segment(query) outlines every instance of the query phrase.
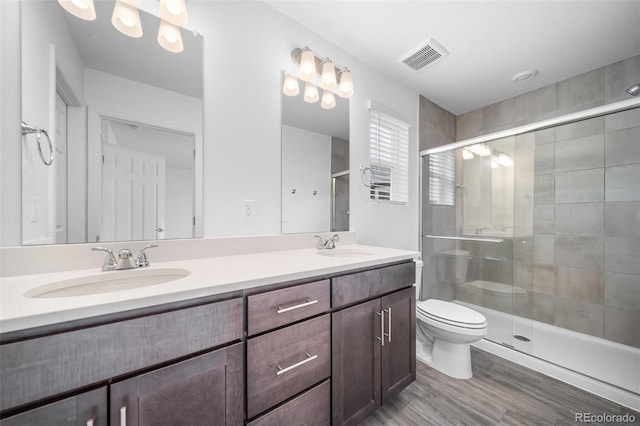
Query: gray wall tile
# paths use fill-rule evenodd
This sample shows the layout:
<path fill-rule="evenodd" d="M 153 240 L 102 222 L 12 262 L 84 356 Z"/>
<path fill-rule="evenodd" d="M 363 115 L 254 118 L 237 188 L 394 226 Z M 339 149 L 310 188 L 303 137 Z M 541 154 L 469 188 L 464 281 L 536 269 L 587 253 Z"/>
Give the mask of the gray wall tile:
<path fill-rule="evenodd" d="M 609 340 L 615 341 L 629 346 L 640 347 L 640 327 L 637 326 L 640 322 L 640 312 L 636 311 L 631 311 L 617 308 L 605 307 L 604 320 L 604 337 Z"/>
<path fill-rule="evenodd" d="M 555 202 L 558 203 L 599 202 L 604 200 L 604 169 L 592 169 L 586 170 L 561 173 L 556 174 L 555 181 Z"/>
<path fill-rule="evenodd" d="M 457 140 L 461 140 L 470 138 L 484 134 L 483 133 L 483 109 L 481 108 L 458 116 L 456 122 L 456 132 Z"/>
<path fill-rule="evenodd" d="M 556 301 L 554 296 L 549 295 L 541 293 L 533 292 L 533 319 L 549 324 L 555 324 L 555 305 Z"/>
<path fill-rule="evenodd" d="M 534 264 L 540 264 L 553 265 L 555 256 L 555 237 L 552 235 L 534 235 L 534 241 L 533 260 Z"/>
<path fill-rule="evenodd" d="M 557 105 L 559 112 L 564 113 L 578 111 L 604 104 L 605 99 L 604 78 L 605 73 L 603 67 L 593 71 L 585 73 L 557 83 Z"/>
<path fill-rule="evenodd" d="M 604 134 L 598 134 L 579 138 L 556 142 L 555 147 L 555 168 L 556 172 L 591 169 L 604 167 Z"/>
<path fill-rule="evenodd" d="M 640 74 L 640 55 L 609 65 L 605 69 L 605 99 L 607 103 L 629 99 L 629 95 L 625 90 L 630 86 L 639 82 L 638 77 Z"/>
<path fill-rule="evenodd" d="M 512 98 L 487 106 L 483 108 L 483 133 L 489 133 L 508 128 L 515 127 L 515 98 Z"/>
<path fill-rule="evenodd" d="M 555 227 L 555 210 L 554 205 L 536 205 L 534 208 L 534 230 L 535 234 L 553 234 Z"/>
<path fill-rule="evenodd" d="M 559 298 L 556 301 L 555 325 L 572 330 L 599 337 L 604 337 L 604 306 L 575 301 L 567 299 Z"/>
<path fill-rule="evenodd" d="M 605 131 L 608 132 L 634 127 L 640 126 L 640 108 L 635 108 L 635 109 L 619 112 L 614 114 L 610 114 L 605 117 Z"/>
<path fill-rule="evenodd" d="M 533 279 L 532 283 L 534 292 L 552 295 L 557 295 L 557 290 L 555 278 L 555 265 L 533 264 Z"/>
<path fill-rule="evenodd" d="M 604 246 L 602 237 L 572 236 L 555 236 L 555 262 L 556 266 L 560 266 L 602 270 L 604 267 Z"/>
<path fill-rule="evenodd" d="M 640 238 L 605 237 L 605 271 L 611 272 L 640 275 Z"/>
<path fill-rule="evenodd" d="M 568 299 L 602 305 L 604 300 L 604 281 L 602 273 L 591 269 L 573 268 L 562 267 L 558 266 L 556 269 L 556 285 L 559 296 Z"/>
<path fill-rule="evenodd" d="M 640 237 L 640 202 L 609 202 L 605 204 L 605 235 L 609 236 L 628 237 Z"/>
<path fill-rule="evenodd" d="M 636 163 L 640 163 L 640 127 L 636 127 L 610 132 L 605 134 L 606 142 L 606 146 L 605 157 L 607 166 L 627 165 Z"/>
<path fill-rule="evenodd" d="M 535 142 L 536 146 L 540 145 L 544 145 L 556 142 L 555 141 L 556 128 L 551 128 L 547 129 L 539 130 L 535 131 Z"/>
<path fill-rule="evenodd" d="M 555 140 L 560 141 L 579 138 L 604 133 L 605 123 L 605 119 L 602 117 L 597 117 L 591 119 L 563 125 L 556 127 Z"/>
<path fill-rule="evenodd" d="M 640 164 L 636 164 L 627 166 L 609 167 L 606 168 L 606 201 L 640 201 Z"/>
<path fill-rule="evenodd" d="M 534 177 L 534 204 L 553 204 L 555 197 L 555 182 L 554 175 L 550 174 L 545 175 L 538 175 Z"/>
<path fill-rule="evenodd" d="M 610 272 L 605 272 L 604 295 L 604 303 L 606 306 L 622 308 L 632 310 L 640 311 L 640 275 L 621 274 Z"/>
<path fill-rule="evenodd" d="M 583 235 L 588 236 L 600 236 L 604 234 L 604 203 L 578 203 L 574 204 L 560 204 L 555 206 L 555 234 Z"/>
<path fill-rule="evenodd" d="M 515 106 L 515 119 L 516 123 L 521 124 L 531 123 L 555 116 L 556 102 L 556 88 L 553 84 L 536 90 L 531 91 L 516 97 Z"/>
<path fill-rule="evenodd" d="M 535 151 L 534 170 L 535 174 L 544 174 L 553 173 L 555 168 L 555 144 L 544 145 L 536 146 Z"/>

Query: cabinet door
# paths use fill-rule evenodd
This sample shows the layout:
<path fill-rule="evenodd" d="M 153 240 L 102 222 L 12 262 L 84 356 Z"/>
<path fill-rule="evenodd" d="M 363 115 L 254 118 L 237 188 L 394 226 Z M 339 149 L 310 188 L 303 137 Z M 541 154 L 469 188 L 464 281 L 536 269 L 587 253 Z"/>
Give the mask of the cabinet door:
<path fill-rule="evenodd" d="M 107 390 L 105 386 L 92 391 L 87 392 L 28 411 L 21 414 L 4 419 L 1 422 L 2 426 L 40 426 L 44 425 L 51 426 L 106 426 L 107 422 Z"/>
<path fill-rule="evenodd" d="M 386 403 L 392 396 L 398 393 L 416 379 L 415 334 L 416 321 L 415 291 L 413 287 L 386 296 L 381 299 L 381 304 L 384 316 L 385 344 L 382 348 L 382 404 Z"/>
<path fill-rule="evenodd" d="M 334 313 L 332 319 L 332 399 L 333 403 L 332 425 L 356 425 L 381 405 L 380 359 L 382 342 L 378 339 L 381 335 L 380 299 L 376 299 Z"/>
<path fill-rule="evenodd" d="M 116 383 L 111 386 L 110 409 L 112 426 L 168 426 L 191 425 L 240 425 L 244 423 L 243 358 L 243 345 L 240 343 Z"/>

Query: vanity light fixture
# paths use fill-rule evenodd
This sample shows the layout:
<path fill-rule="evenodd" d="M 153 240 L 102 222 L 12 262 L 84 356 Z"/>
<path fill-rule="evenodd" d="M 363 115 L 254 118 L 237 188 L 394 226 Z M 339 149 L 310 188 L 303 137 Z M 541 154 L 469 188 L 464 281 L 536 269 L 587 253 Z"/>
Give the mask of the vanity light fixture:
<path fill-rule="evenodd" d="M 354 92 L 354 87 L 351 73 L 349 69 L 345 68 L 340 71 L 340 82 L 338 91 L 338 95 L 343 98 L 349 98 L 353 96 Z"/>
<path fill-rule="evenodd" d="M 319 99 L 319 94 L 318 87 L 313 84 L 314 83 L 306 82 L 305 87 L 304 97 L 304 101 L 308 103 L 314 103 L 318 101 Z"/>
<path fill-rule="evenodd" d="M 185 27 L 188 23 L 188 18 L 185 0 L 160 0 L 160 15 L 161 19 L 170 23 L 176 26 Z"/>
<path fill-rule="evenodd" d="M 287 73 L 285 75 L 283 89 L 283 93 L 287 96 L 297 96 L 300 92 L 298 80 L 295 76 Z"/>
<path fill-rule="evenodd" d="M 95 20 L 96 18 L 95 6 L 94 5 L 93 0 L 58 0 L 58 2 L 66 11 L 79 18 L 84 20 L 91 21 Z"/>
<path fill-rule="evenodd" d="M 165 20 L 161 20 L 159 28 L 157 40 L 160 45 L 166 50 L 174 53 L 178 53 L 183 52 L 184 48 L 182 40 L 181 31 L 179 27 Z"/>
<path fill-rule="evenodd" d="M 334 93 L 328 90 L 324 90 L 323 93 L 322 97 L 321 106 L 323 109 L 331 109 L 335 107 L 336 106 L 336 102 L 335 98 Z"/>
<path fill-rule="evenodd" d="M 140 18 L 139 11 L 137 7 L 138 0 L 116 0 L 111 21 L 113 26 L 122 33 L 133 38 L 140 38 L 143 34 Z"/>
<path fill-rule="evenodd" d="M 322 69 L 321 78 L 321 88 L 328 90 L 332 90 L 336 87 L 337 83 L 335 70 L 335 66 L 331 60 L 327 58 L 322 62 L 321 71 Z"/>
<path fill-rule="evenodd" d="M 312 51 L 306 46 L 301 52 L 299 63 L 299 78 L 304 81 L 309 82 L 313 82 L 316 78 L 317 71 L 316 64 L 316 59 Z"/>

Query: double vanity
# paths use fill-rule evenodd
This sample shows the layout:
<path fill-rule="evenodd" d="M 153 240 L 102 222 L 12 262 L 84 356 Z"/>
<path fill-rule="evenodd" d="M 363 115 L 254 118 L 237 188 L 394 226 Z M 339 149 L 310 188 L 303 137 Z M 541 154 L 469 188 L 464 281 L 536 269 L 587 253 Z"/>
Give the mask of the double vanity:
<path fill-rule="evenodd" d="M 415 379 L 415 252 L 349 244 L 332 249 L 299 248 L 153 263 L 148 268 L 102 272 L 98 268 L 5 277 L 2 281 L 0 361 L 2 424 L 9 426 L 29 424 L 124 425 L 178 425 L 182 424 L 273 425 L 277 424 L 338 425 L 356 424 Z"/>

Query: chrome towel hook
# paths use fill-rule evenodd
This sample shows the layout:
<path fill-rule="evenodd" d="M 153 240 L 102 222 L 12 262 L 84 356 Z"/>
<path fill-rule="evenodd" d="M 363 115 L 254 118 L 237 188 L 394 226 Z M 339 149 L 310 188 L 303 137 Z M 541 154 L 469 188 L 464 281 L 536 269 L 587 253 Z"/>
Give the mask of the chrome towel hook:
<path fill-rule="evenodd" d="M 26 135 L 36 133 L 37 137 L 37 144 L 40 157 L 46 166 L 51 166 L 53 162 L 53 158 L 54 154 L 51 140 L 46 130 L 37 128 L 22 121 L 21 122 L 22 135 Z M 41 134 L 45 135 L 48 143 L 49 149 L 49 161 L 45 160 L 42 150 L 41 143 Z"/>

